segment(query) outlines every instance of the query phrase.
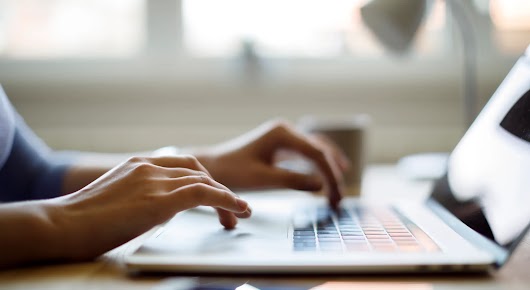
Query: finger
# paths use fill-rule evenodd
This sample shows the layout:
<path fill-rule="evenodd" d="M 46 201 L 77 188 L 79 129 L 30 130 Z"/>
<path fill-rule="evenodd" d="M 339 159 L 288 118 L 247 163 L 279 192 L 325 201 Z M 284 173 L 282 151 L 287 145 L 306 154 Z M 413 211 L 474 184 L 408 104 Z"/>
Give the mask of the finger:
<path fill-rule="evenodd" d="M 175 156 L 153 157 L 147 158 L 152 164 L 163 167 L 170 168 L 186 168 L 198 171 L 202 171 L 210 175 L 208 171 L 194 156 L 190 155 L 178 155 L 180 156 Z"/>
<path fill-rule="evenodd" d="M 168 168 L 160 167 L 162 172 L 164 173 L 165 177 L 170 178 L 179 178 L 189 176 L 204 176 L 210 178 L 212 178 L 206 172 L 202 171 L 185 168 Z"/>
<path fill-rule="evenodd" d="M 197 175 L 186 176 L 174 179 L 168 179 L 160 182 L 166 183 L 166 187 L 168 187 L 168 191 L 185 186 L 193 184 L 200 183 L 213 186 L 220 189 L 228 190 L 225 186 L 217 182 L 211 178 L 203 174 Z M 249 206 L 246 211 L 241 213 L 234 214 L 234 213 L 221 208 L 215 208 L 218 213 L 220 223 L 226 228 L 230 229 L 235 227 L 237 223 L 237 219 L 236 216 L 242 218 L 248 218 L 252 214 Z"/>
<path fill-rule="evenodd" d="M 267 184 L 271 184 L 273 186 L 291 188 L 291 189 L 309 191 L 316 191 L 321 190 L 323 186 L 323 182 L 321 178 L 317 175 L 305 174 L 282 169 L 277 167 L 273 167 L 272 169 L 268 169 L 267 172 L 262 174 L 264 179 L 266 179 Z"/>
<path fill-rule="evenodd" d="M 248 206 L 247 202 L 239 198 L 233 192 L 202 183 L 196 183 L 178 188 L 169 194 L 174 200 L 176 206 L 182 210 L 196 207 L 201 205 L 208 206 L 224 209 L 231 212 L 238 213 L 243 213 L 247 210 Z"/>
<path fill-rule="evenodd" d="M 237 219 L 234 213 L 225 210 L 220 208 L 215 208 L 218 214 L 219 220 L 222 225 L 226 228 L 229 229 L 233 229 L 237 224 Z"/>
<path fill-rule="evenodd" d="M 314 162 L 322 173 L 326 179 L 329 200 L 332 206 L 337 206 L 337 205 L 341 198 L 341 185 L 343 182 L 341 171 L 333 161 L 331 155 L 322 150 L 310 142 L 307 138 L 291 129 L 286 128 L 283 131 L 283 136 L 278 136 L 281 145 L 288 148 L 299 152 Z"/>
<path fill-rule="evenodd" d="M 227 187 L 208 176 L 204 172 L 196 171 L 190 171 L 190 174 L 185 174 L 179 177 L 159 180 L 158 183 L 164 185 L 165 192 L 170 192 L 178 188 L 189 185 L 197 183 L 201 183 L 215 187 L 222 190 L 231 191 Z M 183 171 L 188 171 L 187 169 Z"/>
<path fill-rule="evenodd" d="M 322 134 L 316 133 L 312 135 L 311 134 L 313 141 L 314 139 L 317 143 L 319 145 L 332 154 L 333 158 L 343 172 L 347 171 L 351 165 L 349 159 L 341 148 L 334 142 L 329 138 Z"/>
<path fill-rule="evenodd" d="M 252 213 L 252 210 L 250 206 L 249 206 L 245 212 L 239 213 L 234 213 L 236 217 L 241 218 L 247 218 L 251 217 Z"/>

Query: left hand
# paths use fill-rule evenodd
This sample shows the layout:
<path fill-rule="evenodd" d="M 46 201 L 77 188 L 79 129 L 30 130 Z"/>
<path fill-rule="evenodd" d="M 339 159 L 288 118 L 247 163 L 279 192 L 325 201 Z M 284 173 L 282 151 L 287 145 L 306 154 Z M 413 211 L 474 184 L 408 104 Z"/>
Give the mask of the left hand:
<path fill-rule="evenodd" d="M 318 136 L 307 136 L 299 132 L 289 123 L 282 121 L 270 121 L 240 137 L 226 143 L 193 153 L 207 169 L 214 179 L 234 190 L 241 189 L 290 188 L 299 190 L 318 191 L 325 186 L 331 206 L 337 206 L 342 197 L 343 179 L 342 173 L 348 167 L 344 155 L 329 141 Z M 275 156 L 281 150 L 288 150 L 302 155 L 314 163 L 322 175 L 295 172 L 275 166 Z"/>

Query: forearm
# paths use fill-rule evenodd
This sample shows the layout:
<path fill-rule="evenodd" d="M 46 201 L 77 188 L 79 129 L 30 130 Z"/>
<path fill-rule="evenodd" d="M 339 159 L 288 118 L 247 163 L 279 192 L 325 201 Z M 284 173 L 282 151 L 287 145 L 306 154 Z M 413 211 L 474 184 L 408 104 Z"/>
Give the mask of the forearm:
<path fill-rule="evenodd" d="M 48 201 L 32 201 L 30 202 L 20 202 L 0 205 L 0 268 L 4 268 L 24 264 L 30 262 L 54 260 L 64 258 L 68 248 L 63 246 L 64 238 L 58 230 L 50 216 L 51 203 Z"/>

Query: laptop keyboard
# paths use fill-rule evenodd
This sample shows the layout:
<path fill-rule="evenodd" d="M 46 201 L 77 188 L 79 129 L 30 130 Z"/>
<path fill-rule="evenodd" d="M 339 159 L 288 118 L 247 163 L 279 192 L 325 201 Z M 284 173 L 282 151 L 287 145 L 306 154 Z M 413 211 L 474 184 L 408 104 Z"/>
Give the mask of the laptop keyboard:
<path fill-rule="evenodd" d="M 391 207 L 381 207 L 377 208 L 356 206 L 348 208 L 342 208 L 336 212 L 328 208 L 319 208 L 295 218 L 293 226 L 293 250 L 298 251 L 355 252 L 377 251 L 386 252 L 432 252 L 440 250 L 431 238 L 417 226 Z"/>

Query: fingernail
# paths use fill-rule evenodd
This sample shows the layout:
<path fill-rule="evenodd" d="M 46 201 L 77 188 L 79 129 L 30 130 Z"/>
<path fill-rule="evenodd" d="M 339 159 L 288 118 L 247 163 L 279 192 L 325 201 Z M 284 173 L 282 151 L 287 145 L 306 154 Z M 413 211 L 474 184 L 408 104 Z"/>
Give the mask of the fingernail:
<path fill-rule="evenodd" d="M 242 211 L 243 211 L 247 210 L 248 206 L 248 203 L 245 201 L 241 199 L 237 198 L 236 200 L 238 205 L 241 210 Z"/>
<path fill-rule="evenodd" d="M 247 208 L 245 212 L 246 214 L 247 212 L 248 216 L 251 216 L 252 214 L 252 210 L 250 206 L 248 207 Z"/>

